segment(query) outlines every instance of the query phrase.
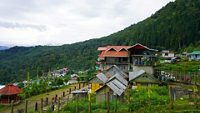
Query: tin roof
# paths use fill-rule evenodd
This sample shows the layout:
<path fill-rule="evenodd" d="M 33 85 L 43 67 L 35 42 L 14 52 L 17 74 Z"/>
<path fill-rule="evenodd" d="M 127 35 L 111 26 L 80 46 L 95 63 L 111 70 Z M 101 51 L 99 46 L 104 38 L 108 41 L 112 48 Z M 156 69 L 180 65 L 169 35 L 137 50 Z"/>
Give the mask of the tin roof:
<path fill-rule="evenodd" d="M 136 78 L 145 73 L 145 71 L 144 70 L 141 70 L 137 71 L 129 72 L 129 81 L 130 81 Z"/>
<path fill-rule="evenodd" d="M 96 77 L 102 81 L 104 83 L 105 83 L 109 80 L 108 79 L 105 74 L 101 73 L 97 74 Z"/>
<path fill-rule="evenodd" d="M 112 89 L 113 92 L 120 96 L 125 90 L 128 84 L 128 82 L 125 78 L 129 75 L 127 75 L 116 66 L 115 65 L 113 66 L 107 70 L 102 73 L 100 73 L 97 75 L 96 75 L 98 79 L 99 79 L 106 85 L 111 89 Z"/>
<path fill-rule="evenodd" d="M 190 54 L 200 54 L 200 51 L 194 51 Z"/>

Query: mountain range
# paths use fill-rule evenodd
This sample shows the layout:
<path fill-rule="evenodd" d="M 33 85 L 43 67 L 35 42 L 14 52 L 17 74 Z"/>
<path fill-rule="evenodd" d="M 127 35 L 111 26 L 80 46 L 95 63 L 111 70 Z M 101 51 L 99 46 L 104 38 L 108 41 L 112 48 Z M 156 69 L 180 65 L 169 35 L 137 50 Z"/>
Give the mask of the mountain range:
<path fill-rule="evenodd" d="M 30 72 L 31 79 L 32 78 L 36 77 L 37 73 L 40 77 L 51 70 L 60 68 L 67 67 L 72 71 L 78 71 L 83 70 L 94 69 L 95 64 L 97 57 L 99 53 L 96 49 L 100 46 L 111 45 L 133 45 L 136 43 L 140 43 L 147 46 L 160 50 L 164 49 L 168 49 L 172 50 L 179 51 L 189 46 L 191 47 L 199 44 L 200 40 L 200 0 L 176 0 L 175 2 L 171 2 L 151 16 L 146 19 L 142 21 L 132 25 L 122 30 L 112 34 L 108 36 L 95 39 L 91 39 L 86 41 L 70 44 L 66 44 L 61 46 L 46 46 L 24 47 L 13 47 L 6 50 L 0 51 L 0 83 L 5 83 L 18 81 L 26 79 L 26 73 Z"/>
<path fill-rule="evenodd" d="M 5 50 L 10 48 L 6 46 L 0 46 L 0 50 Z"/>

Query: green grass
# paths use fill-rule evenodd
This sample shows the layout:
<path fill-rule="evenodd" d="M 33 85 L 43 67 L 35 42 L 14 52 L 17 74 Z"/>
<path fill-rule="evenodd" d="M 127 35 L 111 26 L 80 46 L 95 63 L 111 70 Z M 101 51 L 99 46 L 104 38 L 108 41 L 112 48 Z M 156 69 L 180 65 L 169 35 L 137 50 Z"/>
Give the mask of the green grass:
<path fill-rule="evenodd" d="M 200 61 L 181 61 L 183 62 L 179 62 L 172 64 L 167 63 L 163 64 L 160 64 L 156 65 L 155 69 L 164 70 L 178 71 L 189 72 L 200 72 L 199 68 L 200 70 Z"/>
<path fill-rule="evenodd" d="M 129 110 L 131 110 L 131 112 L 138 113 L 182 113 L 186 111 L 186 112 L 191 113 L 197 113 L 199 109 L 194 105 L 190 104 L 195 100 L 192 100 L 185 98 L 182 100 L 178 99 L 173 105 L 173 109 L 171 106 L 168 94 L 168 88 L 164 86 L 153 86 L 149 89 L 146 87 L 138 87 L 137 90 L 127 90 L 125 94 L 124 99 L 123 101 L 118 101 L 117 106 L 115 105 L 116 100 L 110 101 L 110 113 L 114 113 L 115 107 L 117 109 L 117 113 L 130 113 Z M 61 113 L 72 113 L 76 112 L 77 102 L 78 104 L 78 108 L 80 112 L 81 113 L 87 113 L 88 111 L 89 102 L 88 102 L 87 98 L 82 98 L 82 99 L 70 102 L 70 103 L 64 106 Z M 97 103 L 95 99 L 95 95 L 93 95 L 91 104 L 92 112 L 97 113 L 106 113 L 107 109 L 106 102 Z M 149 97 L 148 90 L 152 90 Z M 129 95 L 130 95 L 130 102 L 128 102 Z"/>
<path fill-rule="evenodd" d="M 75 85 L 69 85 L 71 86 L 67 86 L 53 91 L 46 92 L 42 94 L 37 95 L 29 97 L 28 99 L 27 97 L 28 103 L 28 112 L 33 111 L 34 111 L 35 102 L 38 102 L 39 104 L 38 108 L 39 107 L 40 110 L 40 102 L 41 98 L 45 99 L 47 96 L 49 99 L 49 101 L 50 103 L 53 96 L 54 98 L 57 93 L 58 97 L 62 97 L 61 96 L 63 93 L 64 90 L 65 92 L 70 88 L 72 88 L 73 91 Z M 0 105 L 0 113 L 10 113 L 11 106 L 10 108 L 10 106 L 6 106 Z M 25 101 L 23 101 L 19 104 L 14 106 L 14 110 L 18 109 L 22 109 L 25 108 Z M 78 87 L 78 85 L 75 86 Z"/>

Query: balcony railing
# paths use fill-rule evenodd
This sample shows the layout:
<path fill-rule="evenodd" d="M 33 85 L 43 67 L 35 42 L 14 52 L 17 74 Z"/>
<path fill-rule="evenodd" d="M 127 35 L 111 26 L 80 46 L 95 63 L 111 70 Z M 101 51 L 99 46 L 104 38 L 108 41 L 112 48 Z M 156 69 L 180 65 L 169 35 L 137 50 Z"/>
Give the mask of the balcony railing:
<path fill-rule="evenodd" d="M 154 63 L 151 61 L 136 61 L 132 64 L 134 65 L 141 66 L 152 66 Z"/>

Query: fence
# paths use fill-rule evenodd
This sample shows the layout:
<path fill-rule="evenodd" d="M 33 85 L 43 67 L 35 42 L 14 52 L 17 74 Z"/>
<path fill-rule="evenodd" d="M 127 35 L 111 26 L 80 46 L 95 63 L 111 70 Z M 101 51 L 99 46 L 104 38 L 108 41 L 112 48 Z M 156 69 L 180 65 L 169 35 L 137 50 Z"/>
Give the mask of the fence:
<path fill-rule="evenodd" d="M 173 99 L 171 95 L 174 95 L 169 87 L 169 94 L 165 91 L 165 95 L 170 97 L 170 101 L 150 99 L 147 93 L 146 94 L 147 99 L 140 100 L 136 100 L 137 97 L 124 95 L 124 97 L 119 99 L 119 97 L 113 98 L 109 98 L 111 97 L 111 93 L 109 93 L 105 92 L 105 101 L 101 102 L 97 102 L 96 99 L 96 95 L 89 96 L 91 95 L 85 96 L 77 96 L 73 97 L 71 93 L 74 90 L 79 89 L 85 86 L 85 84 L 75 84 L 77 85 L 72 85 L 70 88 L 66 89 L 61 93 L 57 94 L 50 94 L 45 96 L 41 98 L 23 100 L 21 104 L 16 106 L 12 106 L 9 112 L 14 113 L 20 113 L 25 112 L 23 113 L 32 112 L 38 112 L 42 113 L 47 112 L 51 112 L 55 111 L 60 112 L 61 110 L 68 111 L 75 113 L 84 112 L 88 113 L 95 112 L 105 112 L 109 113 L 113 112 L 114 113 L 138 111 L 141 112 L 150 111 L 154 112 L 156 111 L 152 111 L 156 109 L 161 110 L 160 112 L 166 112 L 162 110 L 169 110 L 167 111 L 178 109 L 182 110 L 187 106 L 194 111 L 199 110 L 198 107 L 200 105 L 199 101 L 195 101 L 196 97 L 193 96 L 192 99 L 188 98 L 188 103 L 186 104 L 179 103 L 174 100 Z M 124 98 L 127 97 L 129 98 Z"/>
<path fill-rule="evenodd" d="M 36 112 L 41 112 L 39 113 L 48 112 L 59 111 L 62 107 L 70 101 L 72 100 L 72 96 L 71 92 L 75 90 L 80 89 L 86 86 L 86 83 L 77 83 L 79 84 L 74 84 L 70 86 L 70 87 L 58 94 L 57 93 L 53 94 L 50 93 L 52 92 L 46 93 L 46 96 L 43 96 L 40 98 L 33 99 L 21 100 L 21 103 L 19 105 L 15 105 L 11 103 L 11 107 L 9 111 L 5 111 L 5 113 L 19 113 Z"/>
<path fill-rule="evenodd" d="M 179 82 L 191 84 L 199 84 L 200 86 L 200 72 L 188 72 L 184 71 L 186 72 L 181 71 L 177 71 L 165 70 L 155 70 L 155 77 L 160 78 L 158 79 L 162 81 L 164 78 L 164 80 L 168 79 Z"/>

